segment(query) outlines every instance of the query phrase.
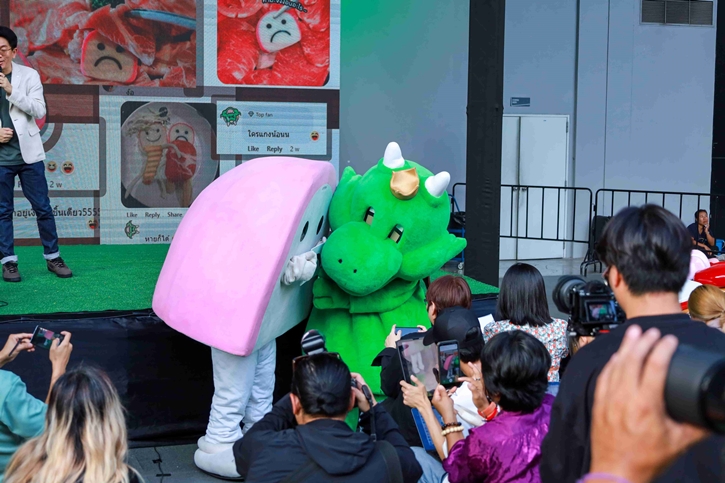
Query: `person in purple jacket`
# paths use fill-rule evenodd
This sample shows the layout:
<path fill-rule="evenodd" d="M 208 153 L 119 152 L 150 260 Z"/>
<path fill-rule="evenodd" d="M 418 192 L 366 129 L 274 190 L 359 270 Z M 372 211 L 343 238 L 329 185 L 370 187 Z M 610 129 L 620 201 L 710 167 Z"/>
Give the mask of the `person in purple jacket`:
<path fill-rule="evenodd" d="M 441 431 L 450 449 L 448 456 L 443 461 L 443 468 L 448 474 L 448 482 L 453 483 L 485 482 L 492 483 L 537 483 L 541 481 L 538 468 L 541 455 L 541 443 L 549 428 L 550 414 L 554 396 L 546 393 L 548 383 L 547 376 L 551 362 L 548 350 L 538 339 L 522 331 L 515 330 L 495 335 L 484 347 L 481 358 L 482 373 L 476 369 L 472 378 L 460 378 L 469 382 L 475 404 L 488 420 L 487 424 L 471 430 L 469 436 L 463 439 L 462 428 L 457 421 L 452 400 L 442 386 L 438 387 L 431 401 L 443 418 L 443 429 L 428 426 L 429 431 Z M 424 474 L 425 481 L 440 481 L 440 474 Z M 487 414 L 483 411 L 488 408 L 495 402 L 501 411 Z"/>

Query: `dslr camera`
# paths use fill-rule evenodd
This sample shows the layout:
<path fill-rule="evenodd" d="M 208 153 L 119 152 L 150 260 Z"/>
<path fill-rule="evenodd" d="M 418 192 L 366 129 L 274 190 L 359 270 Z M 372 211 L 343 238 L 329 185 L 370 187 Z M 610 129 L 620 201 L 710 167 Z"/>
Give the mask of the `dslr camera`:
<path fill-rule="evenodd" d="M 326 348 L 325 339 L 322 333 L 316 330 L 310 330 L 304 334 L 301 340 L 301 348 L 303 355 L 311 356 L 316 354 L 328 352 Z M 351 387 L 359 389 L 356 378 L 351 378 Z"/>
<path fill-rule="evenodd" d="M 610 288 L 602 281 L 589 281 L 577 276 L 563 276 L 558 281 L 553 291 L 553 300 L 559 311 L 569 314 L 569 333 L 574 336 L 596 336 L 601 333 L 605 333 L 615 328 L 626 320 L 626 316 L 619 306 Z"/>
<path fill-rule="evenodd" d="M 665 405 L 670 416 L 677 421 L 685 422 L 709 429 L 720 434 L 725 434 L 725 355 L 701 350 L 680 343 L 670 363 L 665 386 Z M 576 276 L 564 276 L 559 279 L 552 294 L 556 307 L 562 312 L 569 314 L 569 328 L 570 336 L 597 336 L 605 334 L 626 321 L 625 314 L 617 303 L 610 288 L 601 281 L 588 281 Z"/>

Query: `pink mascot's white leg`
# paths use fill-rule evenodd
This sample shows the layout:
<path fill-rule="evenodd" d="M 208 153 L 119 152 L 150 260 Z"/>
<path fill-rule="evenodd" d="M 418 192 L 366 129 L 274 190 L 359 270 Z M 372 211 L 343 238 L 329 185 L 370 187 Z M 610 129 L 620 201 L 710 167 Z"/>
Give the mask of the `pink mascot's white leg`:
<path fill-rule="evenodd" d="M 338 178 L 330 163 L 293 158 L 257 158 L 244 163 L 221 177 L 200 194 L 186 214 L 173 240 L 157 284 L 153 304 L 154 311 L 170 326 L 192 338 L 212 347 L 215 390 L 206 434 L 199 439 L 195 462 L 203 471 L 227 478 L 238 477 L 231 446 L 271 409 L 276 355 L 275 339 L 305 319 L 312 307 L 312 283 L 306 283 L 314 276 L 318 254 L 328 229 L 327 211 Z"/>

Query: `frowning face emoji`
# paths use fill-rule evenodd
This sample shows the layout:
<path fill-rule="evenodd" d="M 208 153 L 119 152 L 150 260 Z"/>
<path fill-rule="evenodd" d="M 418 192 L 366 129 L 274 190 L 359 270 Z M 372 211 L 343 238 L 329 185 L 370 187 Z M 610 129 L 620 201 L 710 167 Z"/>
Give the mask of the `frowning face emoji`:
<path fill-rule="evenodd" d="M 180 140 L 182 141 L 186 141 L 192 144 L 194 143 L 194 132 L 193 128 L 189 125 L 185 123 L 177 123 L 170 127 L 168 134 L 169 142 L 172 142 Z"/>
<path fill-rule="evenodd" d="M 257 37 L 260 47 L 265 51 L 270 53 L 279 51 L 296 43 L 301 40 L 301 33 L 297 22 L 293 16 L 285 11 L 271 11 L 263 16 L 260 20 L 257 26 Z"/>
<path fill-rule="evenodd" d="M 69 175 L 73 173 L 74 171 L 74 164 L 70 161 L 64 161 L 61 167 L 61 171 L 65 174 Z"/>
<path fill-rule="evenodd" d="M 124 84 L 132 82 L 138 74 L 138 63 L 136 57 L 120 46 L 114 43 L 96 31 L 92 31 L 86 38 L 83 44 L 81 56 L 81 72 L 88 77 Z"/>
<path fill-rule="evenodd" d="M 50 161 L 46 163 L 46 168 L 48 172 L 52 173 L 56 171 L 57 169 L 57 163 L 53 161 Z"/>

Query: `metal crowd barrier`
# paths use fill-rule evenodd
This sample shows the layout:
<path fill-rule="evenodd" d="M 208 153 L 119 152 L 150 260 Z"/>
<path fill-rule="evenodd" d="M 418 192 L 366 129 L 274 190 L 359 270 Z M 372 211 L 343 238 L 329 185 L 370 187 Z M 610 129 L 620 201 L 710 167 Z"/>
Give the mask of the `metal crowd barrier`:
<path fill-rule="evenodd" d="M 556 241 L 576 243 L 589 243 L 589 234 L 591 230 L 591 220 L 592 192 L 589 188 L 501 184 L 502 213 L 500 238 L 523 239 L 545 241 Z M 587 218 L 577 217 L 577 210 L 585 212 Z"/>
<path fill-rule="evenodd" d="M 706 209 L 710 215 L 725 203 L 725 195 L 705 193 L 642 190 L 598 189 L 595 195 L 595 202 L 592 213 L 593 227 L 590 246 L 582 265 L 582 271 L 585 275 L 587 267 L 593 265 L 601 270 L 601 262 L 597 259 L 595 251 L 596 244 L 607 221 L 622 209 L 631 206 L 640 206 L 644 204 L 655 204 L 659 205 L 676 215 L 687 226 L 695 221 L 694 216 L 697 210 Z"/>
<path fill-rule="evenodd" d="M 623 208 L 630 206 L 639 206 L 645 204 L 657 204 L 667 209 L 677 216 L 687 225 L 694 223 L 694 213 L 700 209 L 706 209 L 710 213 L 710 208 L 712 204 L 725 201 L 725 195 L 704 193 L 637 190 L 605 189 L 600 189 L 596 192 L 593 216 L 611 217 Z"/>
<path fill-rule="evenodd" d="M 596 271 L 602 271 L 602 265 L 595 252 L 596 244 L 606 223 L 612 216 L 625 207 L 647 204 L 657 204 L 672 212 L 687 225 L 694 222 L 694 213 L 700 209 L 706 209 L 714 220 L 723 219 L 721 235 L 725 235 L 725 194 L 639 190 L 600 189 L 593 195 L 589 188 L 501 184 L 501 205 L 500 238 L 577 243 L 588 244 L 587 253 L 580 267 L 580 272 L 585 276 L 590 266 Z M 452 202 L 452 215 L 466 215 Z M 456 187 L 465 187 L 465 183 L 456 183 Z M 716 238 L 725 238 L 716 232 Z M 453 201 L 456 195 L 454 188 Z M 716 231 L 719 225 L 715 223 Z"/>

